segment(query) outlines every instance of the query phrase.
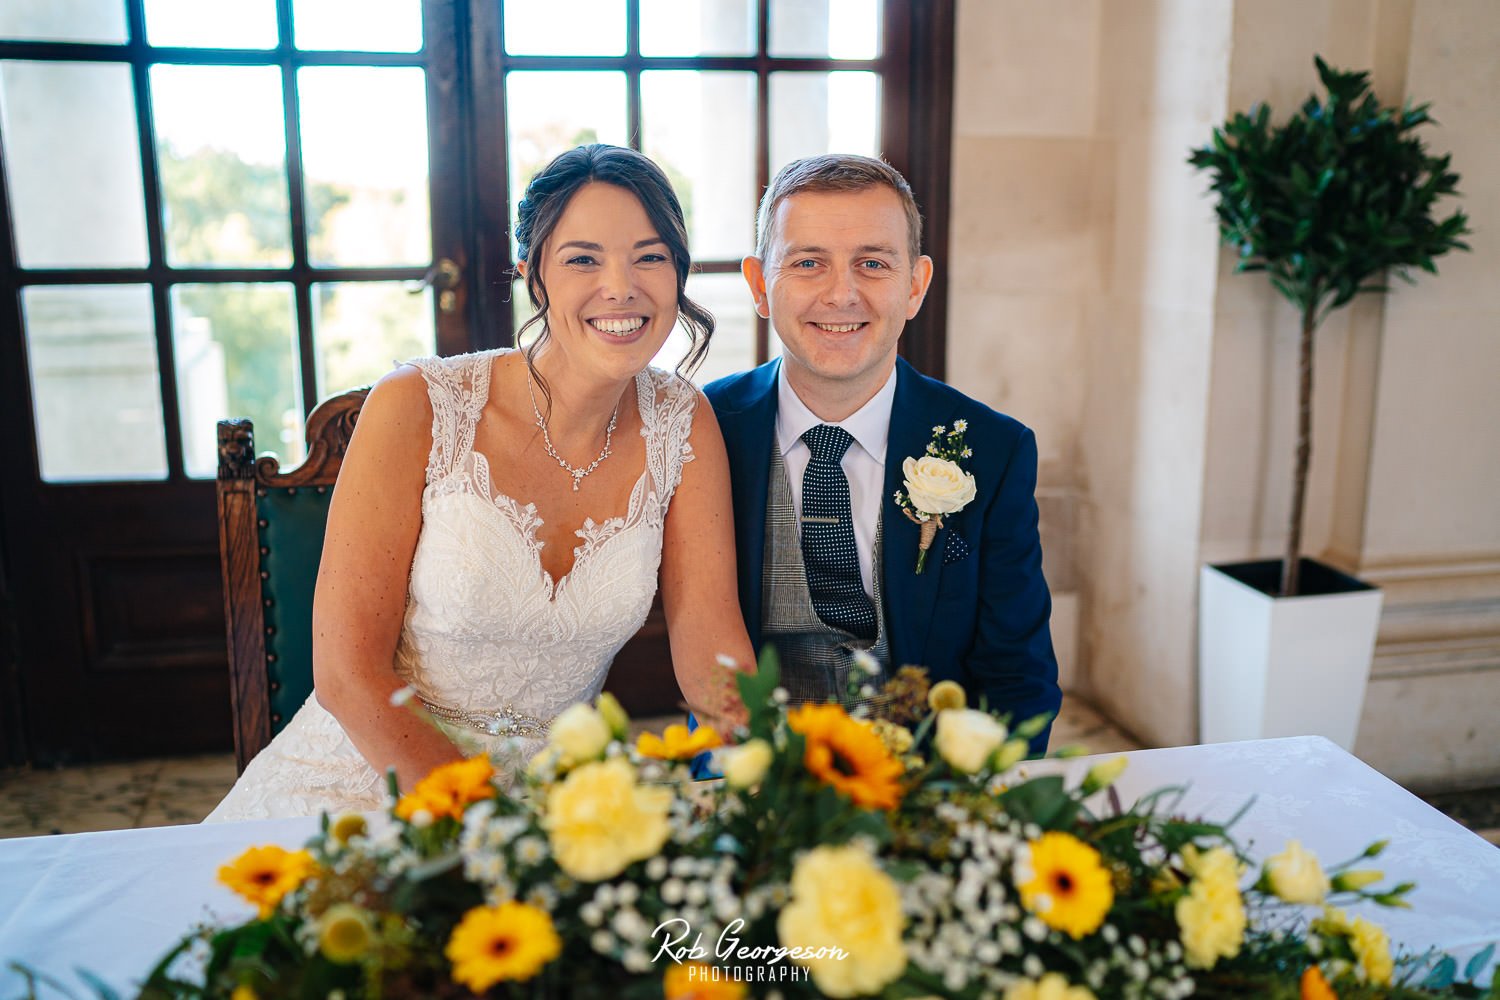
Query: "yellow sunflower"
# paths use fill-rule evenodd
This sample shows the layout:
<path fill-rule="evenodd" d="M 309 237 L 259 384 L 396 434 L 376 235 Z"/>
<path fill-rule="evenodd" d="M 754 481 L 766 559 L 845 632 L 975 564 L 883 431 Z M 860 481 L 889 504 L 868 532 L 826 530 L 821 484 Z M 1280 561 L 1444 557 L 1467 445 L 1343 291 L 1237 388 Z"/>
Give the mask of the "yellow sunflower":
<path fill-rule="evenodd" d="M 805 737 L 804 765 L 814 776 L 852 799 L 856 805 L 867 808 L 894 809 L 899 803 L 902 793 L 900 782 L 905 770 L 901 762 L 891 755 L 878 735 L 869 727 L 853 719 L 839 706 L 808 704 L 788 713 L 788 726 Z"/>
<path fill-rule="evenodd" d="M 664 760 L 688 760 L 701 753 L 722 746 L 722 739 L 712 726 L 701 726 L 690 732 L 685 724 L 672 724 L 667 727 L 661 736 L 647 732 L 640 735 L 637 742 L 637 750 L 642 756 Z"/>
<path fill-rule="evenodd" d="M 259 908 L 260 919 L 268 918 L 285 895 L 299 886 L 314 870 L 315 864 L 311 855 L 305 850 L 290 852 L 279 846 L 250 847 L 231 863 L 220 867 L 217 873 L 218 880 L 242 897 Z"/>
<path fill-rule="evenodd" d="M 747 995 L 747 988 L 745 984 L 724 974 L 728 970 L 717 970 L 712 966 L 697 961 L 671 965 L 663 976 L 663 992 L 665 1000 L 743 1000 Z"/>
<path fill-rule="evenodd" d="M 454 980 L 477 993 L 482 993 L 500 981 L 527 981 L 561 953 L 561 942 L 545 910 L 512 900 L 497 907 L 477 907 L 468 911 L 452 932 L 444 953 L 452 964 Z"/>
<path fill-rule="evenodd" d="M 420 810 L 425 810 L 435 819 L 446 817 L 461 820 L 466 807 L 470 804 L 490 797 L 495 792 L 490 780 L 494 773 L 492 764 L 486 755 L 481 755 L 439 766 L 418 782 L 415 787 L 398 801 L 395 810 L 397 816 L 408 821 Z"/>
<path fill-rule="evenodd" d="M 1090 934 L 1102 924 L 1115 899 L 1112 879 L 1097 850 L 1067 833 L 1049 832 L 1029 843 L 1029 859 L 1017 866 L 1016 879 L 1024 906 L 1051 927 L 1078 939 Z"/>

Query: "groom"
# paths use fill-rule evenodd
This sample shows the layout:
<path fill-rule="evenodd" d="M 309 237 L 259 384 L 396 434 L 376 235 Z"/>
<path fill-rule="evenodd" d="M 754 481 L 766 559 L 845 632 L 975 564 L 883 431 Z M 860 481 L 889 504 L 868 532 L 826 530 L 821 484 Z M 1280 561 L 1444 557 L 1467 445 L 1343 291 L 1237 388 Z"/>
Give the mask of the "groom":
<path fill-rule="evenodd" d="M 1049 630 L 1050 598 L 1042 573 L 1036 502 L 1037 448 L 1030 429 L 916 370 L 896 355 L 899 336 L 920 308 L 933 274 L 933 261 L 919 252 L 921 220 L 908 182 L 884 161 L 851 155 L 827 155 L 791 162 L 776 175 L 759 204 L 756 253 L 741 265 L 760 316 L 768 318 L 783 346 L 783 358 L 706 386 L 728 449 L 731 469 L 741 605 L 753 644 L 776 644 L 786 687 L 794 701 L 821 701 L 846 692 L 853 650 L 869 650 L 886 670 L 908 664 L 926 666 L 932 681 L 951 679 L 962 684 L 972 701 L 1009 714 L 1013 724 L 1043 713 L 1055 714 L 1062 700 Z M 904 492 L 903 459 L 923 456 L 939 425 L 950 431 L 963 423 L 971 456 L 961 462 L 978 489 L 962 511 L 945 515 L 918 574 L 920 530 L 897 502 Z M 1031 740 L 1033 754 L 1045 751 L 1050 726 Z"/>

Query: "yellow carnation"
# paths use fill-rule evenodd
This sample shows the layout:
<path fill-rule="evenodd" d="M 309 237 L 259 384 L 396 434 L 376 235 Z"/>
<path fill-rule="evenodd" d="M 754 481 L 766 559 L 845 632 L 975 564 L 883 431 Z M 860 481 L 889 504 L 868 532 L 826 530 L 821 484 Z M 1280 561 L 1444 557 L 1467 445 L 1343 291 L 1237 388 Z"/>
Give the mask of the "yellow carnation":
<path fill-rule="evenodd" d="M 700 962 L 692 961 L 669 966 L 663 978 L 663 988 L 664 1000 L 743 1000 L 748 994 L 744 982 L 736 980 L 711 966 Z"/>
<path fill-rule="evenodd" d="M 1076 940 L 1093 932 L 1102 924 L 1115 900 L 1112 878 L 1096 849 L 1069 834 L 1055 831 L 1046 833 L 1029 843 L 1025 859 L 1017 865 L 1016 880 L 1023 905 L 1049 926 L 1067 933 Z"/>
<path fill-rule="evenodd" d="M 1238 885 L 1239 862 L 1232 852 L 1222 847 L 1200 852 L 1189 844 L 1183 851 L 1184 865 L 1193 878 L 1186 895 L 1177 901 L 1175 912 L 1188 964 L 1194 968 L 1211 969 L 1221 957 L 1232 957 L 1238 954 L 1244 938 L 1247 918 Z"/>
<path fill-rule="evenodd" d="M 1330 882 L 1313 853 L 1303 849 L 1298 840 L 1290 840 L 1282 852 L 1269 858 L 1264 866 L 1266 882 L 1273 894 L 1287 902 L 1301 904 L 1316 904 L 1322 902 L 1330 887 Z"/>
<path fill-rule="evenodd" d="M 1364 981 L 1380 985 L 1389 985 L 1393 972 L 1393 961 L 1390 953 L 1389 940 L 1385 931 L 1377 925 L 1361 917 L 1355 917 L 1350 928 L 1350 943 L 1359 964 L 1359 976 Z"/>
<path fill-rule="evenodd" d="M 364 956 L 376 942 L 376 936 L 372 915 L 365 908 L 349 903 L 339 903 L 330 907 L 319 920 L 319 947 L 324 956 L 335 963 L 346 964 L 353 962 Z"/>
<path fill-rule="evenodd" d="M 554 854 L 563 871 L 579 881 L 594 882 L 615 876 L 633 862 L 656 856 L 671 833 L 667 817 L 673 794 L 666 788 L 644 788 L 637 783 L 635 770 L 626 760 L 618 757 L 577 767 L 566 779 L 548 790 L 544 822 Z"/>
<path fill-rule="evenodd" d="M 477 907 L 468 911 L 452 932 L 444 953 L 452 964 L 454 980 L 476 993 L 482 993 L 501 981 L 524 981 L 532 978 L 548 963 L 561 954 L 562 944 L 546 911 L 527 904 L 511 901 L 496 907 Z"/>
<path fill-rule="evenodd" d="M 1097 1000 L 1092 991 L 1081 985 L 1070 985 L 1065 977 L 1058 973 L 1047 973 L 1037 981 L 1023 980 L 1012 983 L 1006 990 L 1002 1000 Z"/>
<path fill-rule="evenodd" d="M 834 998 L 876 993 L 902 974 L 908 962 L 902 936 L 904 922 L 900 894 L 894 882 L 865 850 L 851 845 L 818 847 L 807 853 L 795 865 L 791 882 L 792 901 L 782 910 L 776 926 L 782 947 L 805 950 L 802 956 L 793 953 L 792 959 L 809 968 L 819 991 Z"/>
<path fill-rule="evenodd" d="M 228 865 L 219 867 L 217 874 L 218 880 L 258 908 L 260 920 L 268 918 L 285 895 L 298 887 L 315 870 L 315 863 L 310 853 L 302 849 L 291 853 L 278 845 L 249 848 Z"/>

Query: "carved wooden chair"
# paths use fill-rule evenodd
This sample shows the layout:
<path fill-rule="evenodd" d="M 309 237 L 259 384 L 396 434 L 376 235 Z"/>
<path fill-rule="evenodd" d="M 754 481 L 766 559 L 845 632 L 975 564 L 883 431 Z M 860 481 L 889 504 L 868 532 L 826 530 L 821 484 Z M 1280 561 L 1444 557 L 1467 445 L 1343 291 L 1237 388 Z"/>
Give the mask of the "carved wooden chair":
<path fill-rule="evenodd" d="M 247 419 L 219 421 L 217 495 L 236 760 L 240 771 L 281 729 L 312 692 L 312 602 L 333 486 L 368 390 L 360 387 L 323 401 L 306 420 L 307 458 L 302 464 L 283 473 L 275 456 L 255 457 L 253 422 Z M 667 645 L 659 597 L 642 629 L 618 654 L 606 685 L 637 718 L 676 712 L 680 699 Z"/>
<path fill-rule="evenodd" d="M 236 759 L 240 772 L 286 723 L 312 692 L 312 602 L 331 493 L 368 389 L 359 387 L 323 401 L 306 420 L 307 458 L 301 465 L 283 473 L 275 456 L 255 457 L 253 424 L 249 419 L 219 421 L 217 497 Z"/>

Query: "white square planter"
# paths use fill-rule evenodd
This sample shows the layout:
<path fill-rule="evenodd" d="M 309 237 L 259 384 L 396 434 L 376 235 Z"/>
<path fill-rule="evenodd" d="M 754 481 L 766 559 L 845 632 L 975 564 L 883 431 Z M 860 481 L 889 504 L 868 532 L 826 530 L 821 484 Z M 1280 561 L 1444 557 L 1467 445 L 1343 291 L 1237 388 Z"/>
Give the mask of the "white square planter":
<path fill-rule="evenodd" d="M 1200 574 L 1199 668 L 1200 739 L 1205 743 L 1319 734 L 1352 752 L 1375 643 L 1383 595 L 1378 589 L 1310 560 L 1303 560 L 1303 594 L 1292 598 L 1273 597 L 1259 588 L 1279 579 L 1279 561 L 1203 567 Z"/>

